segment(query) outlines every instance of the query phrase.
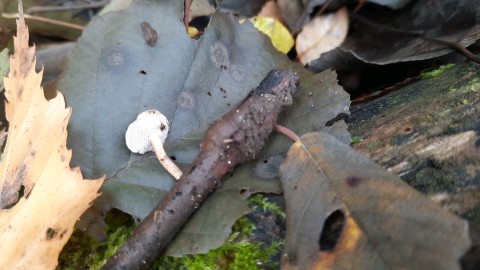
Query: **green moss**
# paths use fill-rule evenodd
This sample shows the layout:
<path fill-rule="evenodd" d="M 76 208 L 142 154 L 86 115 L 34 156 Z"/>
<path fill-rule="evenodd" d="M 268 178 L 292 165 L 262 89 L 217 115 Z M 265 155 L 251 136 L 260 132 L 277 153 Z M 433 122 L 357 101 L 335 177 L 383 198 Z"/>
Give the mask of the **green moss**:
<path fill-rule="evenodd" d="M 356 137 L 352 137 L 351 140 L 351 145 L 354 145 L 363 141 L 364 140 L 360 137 L 354 136 Z"/>
<path fill-rule="evenodd" d="M 73 233 L 67 244 L 62 251 L 59 258 L 59 265 L 56 269 L 99 269 L 105 264 L 107 259 L 112 256 L 131 233 L 134 227 L 134 221 L 130 216 L 117 210 L 115 210 L 108 213 L 105 220 L 106 224 L 105 228 L 108 238 L 105 242 L 99 242 L 78 230 Z"/>
<path fill-rule="evenodd" d="M 245 217 L 241 217 L 232 228 L 232 233 L 228 238 L 224 245 L 205 254 L 187 255 L 180 258 L 164 256 L 158 259 L 150 269 L 197 269 L 201 270 L 226 269 L 232 270 L 241 269 L 260 269 L 266 266 L 270 268 L 278 267 L 279 262 L 271 259 L 283 248 L 283 241 L 275 241 L 267 246 L 263 243 L 257 242 L 251 240 L 253 233 L 256 228 L 255 224 Z M 112 256 L 131 233 L 134 227 L 134 221 L 130 216 L 119 211 L 110 211 L 106 218 L 106 231 L 109 238 L 104 242 L 98 242 L 78 230 L 74 233 L 60 255 L 58 269 L 99 269 L 105 264 L 108 258 Z M 263 195 L 253 195 L 248 200 L 249 204 L 253 209 L 259 208 L 266 212 L 271 212 L 284 219 L 285 214 L 278 205 L 268 201 Z"/>
<path fill-rule="evenodd" d="M 272 212 L 283 219 L 285 219 L 286 215 L 284 211 L 276 204 L 269 201 L 268 202 L 268 198 L 260 194 L 256 194 L 248 198 L 248 200 L 249 204 L 253 211 L 256 207 L 260 207 L 261 208 L 263 212 Z"/>
<path fill-rule="evenodd" d="M 267 246 L 262 243 L 252 241 L 251 236 L 256 228 L 255 224 L 245 217 L 241 217 L 232 228 L 233 232 L 224 244 L 220 248 L 212 250 L 205 254 L 187 255 L 180 258 L 168 257 L 159 258 L 151 269 L 191 269 L 195 270 L 226 269 L 230 270 L 245 269 L 251 270 L 262 269 L 266 266 L 270 268 L 278 267 L 278 261 L 272 261 L 272 257 L 280 251 L 283 246 L 283 241 L 275 241 Z M 278 205 L 269 201 L 265 196 L 258 194 L 247 199 L 252 210 L 259 208 L 266 212 L 271 212 L 284 219 L 285 214 Z"/>
<path fill-rule="evenodd" d="M 379 148 L 381 145 L 382 144 L 378 141 L 374 141 L 374 142 L 369 143 L 366 147 L 367 150 L 372 151 Z"/>
<path fill-rule="evenodd" d="M 442 73 L 451 68 L 456 65 L 454 64 L 446 64 L 448 65 L 443 65 L 438 68 L 437 69 L 432 71 L 426 72 L 421 73 L 420 76 L 422 79 L 433 78 L 439 77 Z"/>
<path fill-rule="evenodd" d="M 455 187 L 455 180 L 450 177 L 453 173 L 435 169 L 431 168 L 424 168 L 416 173 L 411 179 L 406 180 L 410 185 L 423 193 L 428 194 L 433 194 L 446 191 L 453 190 Z"/>

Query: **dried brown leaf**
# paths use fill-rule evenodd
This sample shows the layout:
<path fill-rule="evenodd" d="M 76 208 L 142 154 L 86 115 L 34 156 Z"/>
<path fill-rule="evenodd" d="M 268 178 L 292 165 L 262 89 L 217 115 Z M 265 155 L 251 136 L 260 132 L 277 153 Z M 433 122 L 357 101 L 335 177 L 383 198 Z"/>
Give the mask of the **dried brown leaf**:
<path fill-rule="evenodd" d="M 458 259 L 469 248 L 468 224 L 418 192 L 402 181 L 330 135 L 318 132 L 306 134 L 290 148 L 286 159 L 280 167 L 281 177 L 286 203 L 287 221 L 286 244 L 282 260 L 283 269 L 459 269 Z"/>
<path fill-rule="evenodd" d="M 88 181 L 84 180 L 78 168 L 70 169 L 71 150 L 66 149 L 67 132 L 66 128 L 72 109 L 66 109 L 63 96 L 59 92 L 54 99 L 47 101 L 40 85 L 42 73 L 35 73 L 35 48 L 28 45 L 29 33 L 22 16 L 17 22 L 17 35 L 14 39 L 15 52 L 10 59 L 10 74 L 5 78 L 6 114 L 10 127 L 4 154 L 0 164 L 1 177 L 0 182 L 0 255 L 0 264 L 3 269 L 54 269 L 57 264 L 58 255 L 73 231 L 74 224 L 97 196 L 102 180 Z M 19 199 L 22 188 L 24 196 Z M 21 13 L 21 2 L 19 8 Z"/>
<path fill-rule="evenodd" d="M 348 12 L 346 8 L 342 8 L 335 13 L 334 14 L 322 15 L 315 18 L 306 25 L 296 38 L 296 50 L 301 63 L 305 65 L 311 61 L 319 58 L 321 54 L 334 49 L 340 45 L 345 39 L 347 35 L 349 22 L 348 16 Z"/>

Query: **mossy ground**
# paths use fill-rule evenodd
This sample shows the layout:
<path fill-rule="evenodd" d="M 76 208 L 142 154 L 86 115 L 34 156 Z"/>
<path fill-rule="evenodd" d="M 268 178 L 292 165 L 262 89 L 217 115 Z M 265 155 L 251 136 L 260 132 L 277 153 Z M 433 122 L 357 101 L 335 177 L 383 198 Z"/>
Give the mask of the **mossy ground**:
<path fill-rule="evenodd" d="M 172 257 L 160 257 L 150 269 L 227 269 L 231 270 L 242 269 L 272 269 L 279 268 L 279 262 L 271 258 L 278 254 L 283 246 L 283 240 L 275 240 L 270 243 L 256 242 L 252 236 L 256 229 L 256 225 L 246 217 L 242 217 L 234 224 L 232 233 L 227 240 L 224 245 L 205 254 L 187 255 L 180 258 Z M 105 264 L 106 260 L 115 253 L 119 246 L 123 243 L 133 230 L 134 222 L 130 216 L 119 211 L 110 211 L 106 218 L 106 231 L 109 239 L 104 242 L 98 242 L 78 230 L 74 233 L 60 255 L 58 269 L 98 269 Z M 260 210 L 277 216 L 281 219 L 285 219 L 285 214 L 279 206 L 271 202 L 265 197 L 261 195 L 254 195 L 248 199 L 253 211 Z"/>

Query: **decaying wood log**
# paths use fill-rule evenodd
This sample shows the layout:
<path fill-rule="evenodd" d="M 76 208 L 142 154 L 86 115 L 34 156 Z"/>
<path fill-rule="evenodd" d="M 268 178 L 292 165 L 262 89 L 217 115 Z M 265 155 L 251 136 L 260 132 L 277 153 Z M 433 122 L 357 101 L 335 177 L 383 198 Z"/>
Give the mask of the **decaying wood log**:
<path fill-rule="evenodd" d="M 429 195 L 449 209 L 469 220 L 472 240 L 472 249 L 462 260 L 463 269 L 476 269 L 480 263 L 480 141 L 480 65 L 468 63 L 458 64 L 434 78 L 422 79 L 397 91 L 367 103 L 353 106 L 348 120 L 350 133 L 357 143 L 353 146 L 356 150 L 362 152 L 419 190 Z"/>

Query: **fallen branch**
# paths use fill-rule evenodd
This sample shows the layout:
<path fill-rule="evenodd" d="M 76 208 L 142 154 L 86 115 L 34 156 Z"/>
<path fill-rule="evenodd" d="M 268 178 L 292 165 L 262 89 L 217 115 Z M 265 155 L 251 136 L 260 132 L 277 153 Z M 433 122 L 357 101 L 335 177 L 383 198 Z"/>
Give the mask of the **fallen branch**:
<path fill-rule="evenodd" d="M 222 177 L 230 170 L 236 166 L 249 160 L 254 159 L 266 142 L 269 135 L 274 129 L 278 115 L 284 107 L 292 103 L 292 94 L 299 86 L 299 77 L 291 71 L 271 71 L 265 78 L 257 89 L 240 105 L 215 122 L 207 131 L 201 146 L 201 151 L 187 170 L 164 198 L 135 230 L 120 249 L 107 263 L 103 269 L 145 269 L 161 254 L 181 228 L 209 194 L 220 185 Z"/>

